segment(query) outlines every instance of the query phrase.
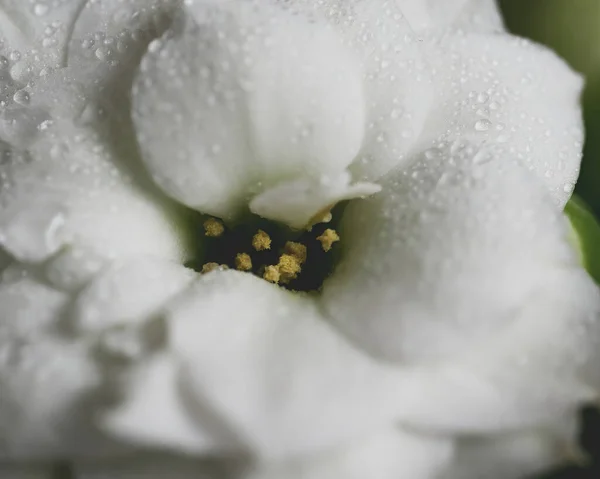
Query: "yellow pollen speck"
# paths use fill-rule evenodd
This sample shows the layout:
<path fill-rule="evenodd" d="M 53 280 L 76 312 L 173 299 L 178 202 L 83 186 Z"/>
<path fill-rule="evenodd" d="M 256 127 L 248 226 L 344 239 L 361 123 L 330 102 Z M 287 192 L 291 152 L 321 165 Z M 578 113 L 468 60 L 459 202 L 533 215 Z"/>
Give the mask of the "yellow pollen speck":
<path fill-rule="evenodd" d="M 252 240 L 252 244 L 253 248 L 257 251 L 262 251 L 271 249 L 271 239 L 269 235 L 265 232 L 263 230 L 259 230 L 254 236 Z"/>
<path fill-rule="evenodd" d="M 321 236 L 317 237 L 316 239 L 321 242 L 323 250 L 328 253 L 332 248 L 332 245 L 340 240 L 340 238 L 336 231 L 332 229 L 326 229 Z"/>
<path fill-rule="evenodd" d="M 201 272 L 202 274 L 206 274 L 216 270 L 223 270 L 228 269 L 228 265 L 221 265 L 217 263 L 213 262 L 208 262 L 210 263 L 203 264 Z"/>
<path fill-rule="evenodd" d="M 285 245 L 284 252 L 297 258 L 300 263 L 301 264 L 305 263 L 307 258 L 307 247 L 300 243 L 288 241 Z"/>
<path fill-rule="evenodd" d="M 238 254 L 237 254 L 235 259 L 236 269 L 240 271 L 248 271 L 252 270 L 252 262 L 251 258 L 248 254 L 244 253 L 240 253 Z"/>
<path fill-rule="evenodd" d="M 289 254 L 284 254 L 280 256 L 278 265 L 277 266 L 279 271 L 284 279 L 292 279 L 296 278 L 298 273 L 300 273 L 302 268 L 301 263 L 297 257 Z"/>
<path fill-rule="evenodd" d="M 263 279 L 272 283 L 278 284 L 280 280 L 281 276 L 281 274 L 278 267 L 276 266 L 271 265 L 266 267 L 263 275 Z"/>
<path fill-rule="evenodd" d="M 214 218 L 208 218 L 203 224 L 205 231 L 205 235 L 209 237 L 215 237 L 213 238 L 220 237 L 224 233 L 225 229 L 223 223 L 218 220 Z"/>

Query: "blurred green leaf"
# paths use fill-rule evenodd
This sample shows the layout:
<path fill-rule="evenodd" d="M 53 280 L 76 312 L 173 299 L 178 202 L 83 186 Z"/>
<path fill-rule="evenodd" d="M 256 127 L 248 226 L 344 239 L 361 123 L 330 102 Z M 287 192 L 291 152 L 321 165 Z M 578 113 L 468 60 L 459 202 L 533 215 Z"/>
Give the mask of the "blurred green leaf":
<path fill-rule="evenodd" d="M 580 259 L 585 268 L 598 284 L 600 284 L 600 225 L 595 218 L 593 213 L 581 199 L 573 196 L 565 208 L 565 212 L 573 227 L 575 235 L 574 241 L 580 254 Z"/>

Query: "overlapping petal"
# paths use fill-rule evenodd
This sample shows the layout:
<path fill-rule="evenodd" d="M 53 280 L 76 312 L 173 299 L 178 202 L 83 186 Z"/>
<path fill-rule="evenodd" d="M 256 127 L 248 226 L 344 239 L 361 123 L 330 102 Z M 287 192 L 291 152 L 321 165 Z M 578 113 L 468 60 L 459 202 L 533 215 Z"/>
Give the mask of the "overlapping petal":
<path fill-rule="evenodd" d="M 545 189 L 518 164 L 489 150 L 447 148 L 444 152 L 436 149 L 437 158 L 427 153 L 409 170 L 390 178 L 379 196 L 347 208 L 342 235 L 346 239 L 342 262 L 324 289 L 324 304 L 339 329 L 376 356 L 417 365 L 429 379 L 418 378 L 413 389 L 414 402 L 407 395 L 404 408 L 409 424 L 447 430 L 489 430 L 521 427 L 544 420 L 575 404 L 594 398 L 599 384 L 593 365 L 598 362 L 597 331 L 600 312 L 600 296 L 596 286 L 579 266 L 569 243 L 565 219 L 553 206 Z M 446 399 L 441 405 L 438 396 L 443 393 Z M 526 378 L 536 377 L 535 384 Z"/>
<path fill-rule="evenodd" d="M 243 475 L 243 479 L 362 479 L 366 477 L 374 479 L 391 479 L 406 478 L 433 479 L 446 476 L 438 476 L 451 460 L 453 453 L 453 445 L 450 439 L 420 436 L 416 434 L 404 432 L 398 429 L 391 429 L 386 431 L 366 437 L 362 440 L 336 453 L 275 465 L 256 466 L 255 470 Z"/>
<path fill-rule="evenodd" d="M 210 416 L 217 418 L 244 448 L 266 458 L 279 458 L 326 449 L 362 436 L 366 432 L 389 423 L 397 414 L 398 404 L 402 395 L 399 371 L 378 363 L 354 348 L 324 322 L 312 301 L 284 291 L 253 276 L 236 272 L 223 272 L 207 275 L 171 303 L 166 314 L 171 353 L 179 364 L 179 394 L 188 399 L 186 406 L 189 414 L 196 418 L 199 426 Z M 146 386 L 143 382 L 135 387 L 142 389 Z"/>
<path fill-rule="evenodd" d="M 48 459 L 63 454 L 100 454 L 108 450 L 108 442 L 95 433 L 87 414 L 86 397 L 99 384 L 99 373 L 85 344 L 72 342 L 57 333 L 68 299 L 68 295 L 56 291 L 35 280 L 21 275 L 21 279 L 3 281 L 0 287 L 0 299 L 2 306 L 0 320 L 0 460 L 13 460 Z"/>
<path fill-rule="evenodd" d="M 468 141 L 477 145 L 495 145 L 497 149 L 503 149 L 506 156 L 518 159 L 545 183 L 559 206 L 563 207 L 572 193 L 579 171 L 583 134 L 583 129 L 579 99 L 583 80 L 551 51 L 523 39 L 503 35 L 448 33 L 423 42 L 430 68 L 430 73 L 436 94 L 435 104 L 415 152 L 434 146 L 439 142 Z"/>
<path fill-rule="evenodd" d="M 135 123 L 145 162 L 157 183 L 176 199 L 203 212 L 230 219 L 242 210 L 250 197 L 279 182 L 300 176 L 317 177 L 327 174 L 341 174 L 353 160 L 361 144 L 364 128 L 364 102 L 360 68 L 351 50 L 345 47 L 332 29 L 291 14 L 269 2 L 225 2 L 192 2 L 170 35 L 154 43 L 144 61 L 133 92 Z"/>
<path fill-rule="evenodd" d="M 467 31 L 503 31 L 502 21 L 496 0 L 396 0 L 402 9 L 413 29 L 422 35 L 434 34 L 451 29 L 463 29 Z"/>

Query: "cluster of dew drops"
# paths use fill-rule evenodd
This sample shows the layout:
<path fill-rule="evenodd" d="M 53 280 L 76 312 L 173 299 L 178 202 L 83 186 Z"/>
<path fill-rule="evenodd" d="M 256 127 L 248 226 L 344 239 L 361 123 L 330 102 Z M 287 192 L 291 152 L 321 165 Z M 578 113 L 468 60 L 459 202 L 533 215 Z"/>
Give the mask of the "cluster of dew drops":
<path fill-rule="evenodd" d="M 22 51 L 8 48 L 4 39 L 0 36 L 0 113 L 12 104 L 27 106 L 31 100 L 31 89 L 34 85 L 36 77 L 42 78 L 52 73 L 56 59 L 52 62 L 44 62 L 46 54 L 56 53 L 55 49 L 61 47 L 60 43 L 73 25 L 68 25 L 76 18 L 70 18 L 66 21 L 52 19 L 54 12 L 68 8 L 73 9 L 78 3 L 82 8 L 92 8 L 100 6 L 102 0 L 75 1 L 71 0 L 22 0 L 29 3 L 30 14 L 42 25 L 41 32 L 36 32 L 37 36 L 30 51 Z M 102 62 L 115 67 L 133 44 L 147 40 L 157 35 L 165 21 L 165 15 L 158 6 L 149 3 L 148 6 L 136 9 L 133 13 L 127 9 L 117 10 L 115 20 L 127 24 L 126 28 L 113 36 L 107 35 L 105 31 L 88 32 L 79 42 L 78 54 L 89 60 Z M 75 16 L 75 12 L 70 12 L 71 16 Z M 120 14 L 127 18 L 118 18 Z M 23 82 L 24 77 L 27 81 Z"/>

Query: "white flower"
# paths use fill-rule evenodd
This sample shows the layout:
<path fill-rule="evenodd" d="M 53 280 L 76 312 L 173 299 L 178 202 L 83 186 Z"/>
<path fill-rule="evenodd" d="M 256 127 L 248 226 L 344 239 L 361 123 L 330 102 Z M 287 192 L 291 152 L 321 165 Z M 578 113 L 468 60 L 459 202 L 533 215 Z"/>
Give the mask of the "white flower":
<path fill-rule="evenodd" d="M 578 263 L 562 211 L 578 174 L 582 135 L 578 96 L 582 81 L 549 51 L 505 33 L 493 0 L 150 0 L 42 1 L 0 0 L 0 106 L 0 461 L 1 478 L 55 478 L 60 460 L 76 479 L 195 478 L 200 474 L 246 479 L 442 479 L 520 478 L 562 461 L 575 444 L 577 408 L 598 397 L 600 295 Z M 240 271 L 195 272 L 182 264 L 203 252 L 197 212 L 218 216 L 231 225 L 247 211 L 301 230 L 341 200 L 350 200 L 339 225 L 341 256 L 318 294 L 299 294 Z"/>

